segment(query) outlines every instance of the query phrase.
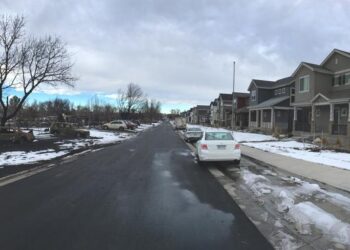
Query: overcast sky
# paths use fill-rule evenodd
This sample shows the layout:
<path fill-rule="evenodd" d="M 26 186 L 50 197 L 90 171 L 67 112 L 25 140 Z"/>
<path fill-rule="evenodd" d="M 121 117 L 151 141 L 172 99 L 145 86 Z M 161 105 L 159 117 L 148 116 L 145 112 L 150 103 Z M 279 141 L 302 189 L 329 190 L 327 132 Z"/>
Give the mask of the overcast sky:
<path fill-rule="evenodd" d="M 273 80 L 290 75 L 301 61 L 319 63 L 334 48 L 350 51 L 350 0 L 259 0 L 255 1 L 239 0 L 214 0 L 210 1 L 190 0 L 122 0 L 65 1 L 43 0 L 0 0 L 1 11 L 5 14 L 20 14 L 25 16 L 27 25 L 26 32 L 40 37 L 46 34 L 57 34 L 67 43 L 75 64 L 73 71 L 79 78 L 75 89 L 45 90 L 48 94 L 60 93 L 72 96 L 86 96 L 96 93 L 112 98 L 119 88 L 123 88 L 129 82 L 133 82 L 141 86 L 148 95 L 161 101 L 165 111 L 174 107 L 183 108 L 198 104 L 207 104 L 221 92 L 232 92 L 232 62 L 236 60 L 236 91 L 246 91 L 252 78 Z"/>

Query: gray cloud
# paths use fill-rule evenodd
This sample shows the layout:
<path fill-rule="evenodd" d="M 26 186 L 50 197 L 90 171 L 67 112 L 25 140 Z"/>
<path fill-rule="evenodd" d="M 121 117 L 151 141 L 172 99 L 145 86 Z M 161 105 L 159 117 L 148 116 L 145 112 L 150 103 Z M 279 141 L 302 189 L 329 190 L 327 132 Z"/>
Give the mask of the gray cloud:
<path fill-rule="evenodd" d="M 40 0 L 36 1 L 16 0 L 2 0 L 1 6 L 4 13 L 18 13 L 26 16 L 28 33 L 33 33 L 37 35 L 56 34 L 62 37 L 68 44 L 75 62 L 74 72 L 81 77 L 77 87 L 77 91 L 95 91 L 101 93 L 113 94 L 119 88 L 132 81 L 140 85 L 151 97 L 170 103 L 205 104 L 217 96 L 219 92 L 230 92 L 232 83 L 232 61 L 237 60 L 237 90 L 245 91 L 252 78 L 277 79 L 291 74 L 300 61 L 320 62 L 334 47 L 350 51 L 350 43 L 348 14 L 350 10 L 350 2 L 339 0 L 298 0 L 282 1 L 278 0 L 236 1 L 225 0 L 191 1 L 184 0 L 170 1 L 157 0 L 101 1 L 60 1 Z"/>

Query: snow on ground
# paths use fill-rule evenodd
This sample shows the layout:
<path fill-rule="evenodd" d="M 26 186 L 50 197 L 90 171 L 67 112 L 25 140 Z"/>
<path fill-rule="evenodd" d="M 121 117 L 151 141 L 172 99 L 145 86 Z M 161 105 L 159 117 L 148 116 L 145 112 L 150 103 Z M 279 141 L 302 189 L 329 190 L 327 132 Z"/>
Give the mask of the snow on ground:
<path fill-rule="evenodd" d="M 270 141 L 276 141 L 277 139 L 270 135 L 259 134 L 255 133 L 243 132 L 234 131 L 233 134 L 234 134 L 234 138 L 239 142 L 253 142 Z"/>
<path fill-rule="evenodd" d="M 5 152 L 0 154 L 0 167 L 27 164 L 32 164 L 37 162 L 50 160 L 68 154 L 70 151 L 88 147 L 92 145 L 101 145 L 114 143 L 135 137 L 137 133 L 123 133 L 111 131 L 102 131 L 95 129 L 90 129 L 90 136 L 93 138 L 84 139 L 80 139 L 64 140 L 56 142 L 59 148 L 59 151 L 49 148 L 44 150 L 36 151 L 31 151 L 27 152 L 23 151 L 15 151 Z M 45 128 L 36 128 L 32 130 L 37 139 L 45 139 L 53 137 L 45 131 Z M 137 128 L 136 132 L 140 132 L 145 130 L 154 126 L 158 126 L 160 123 L 155 123 L 153 124 L 142 124 Z"/>
<path fill-rule="evenodd" d="M 134 137 L 134 134 L 122 133 L 114 132 L 110 132 L 102 131 L 94 129 L 91 129 L 90 132 L 90 136 L 93 137 L 98 138 L 93 140 L 93 144 L 97 145 L 114 143 L 120 141 L 122 141 L 129 138 Z"/>
<path fill-rule="evenodd" d="M 331 214 L 325 211 L 314 204 L 308 201 L 306 202 L 301 202 L 296 205 L 292 207 L 288 213 L 295 222 L 295 223 L 304 224 L 314 225 L 318 229 L 325 235 L 327 235 L 333 239 L 333 241 L 348 245 L 350 245 L 350 225 L 341 221 Z"/>
<path fill-rule="evenodd" d="M 308 149 L 316 147 L 312 144 L 304 143 L 293 141 L 277 141 L 275 142 L 251 143 L 244 143 L 244 145 L 255 148 L 260 149 L 265 151 L 282 155 L 316 163 L 332 166 L 339 168 L 350 170 L 350 154 L 331 151 L 329 150 L 322 150 L 319 152 L 313 152 Z"/>
<path fill-rule="evenodd" d="M 55 150 L 51 149 L 47 150 L 35 151 L 28 152 L 22 151 L 17 151 L 7 152 L 0 154 L 0 166 L 7 166 L 14 165 L 29 164 L 36 163 L 36 162 L 48 160 L 62 156 L 68 153 L 68 151 L 63 151 L 55 152 Z"/>
<path fill-rule="evenodd" d="M 295 227 L 300 234 L 307 235 L 312 234 L 312 226 L 322 232 L 325 237 L 334 242 L 350 245 L 350 225 L 340 220 L 330 213 L 324 210 L 311 202 L 311 196 L 317 199 L 330 204 L 338 209 L 350 210 L 350 198 L 338 193 L 327 191 L 323 189 L 317 184 L 306 182 L 294 177 L 281 177 L 281 180 L 294 185 L 289 185 L 285 186 L 272 184 L 265 176 L 256 174 L 248 170 L 244 169 L 241 173 L 244 182 L 256 197 L 260 198 L 265 195 L 271 195 L 273 198 L 275 209 L 282 214 L 284 214 L 287 221 L 294 223 Z"/>

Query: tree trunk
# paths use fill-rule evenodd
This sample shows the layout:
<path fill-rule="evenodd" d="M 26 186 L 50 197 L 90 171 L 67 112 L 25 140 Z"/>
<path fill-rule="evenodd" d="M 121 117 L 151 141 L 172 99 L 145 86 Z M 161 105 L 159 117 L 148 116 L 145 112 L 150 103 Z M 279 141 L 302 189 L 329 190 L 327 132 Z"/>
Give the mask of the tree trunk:
<path fill-rule="evenodd" d="M 6 116 L 5 116 L 1 118 L 0 123 L 0 128 L 5 126 L 5 125 L 7 121 L 7 120 Z"/>

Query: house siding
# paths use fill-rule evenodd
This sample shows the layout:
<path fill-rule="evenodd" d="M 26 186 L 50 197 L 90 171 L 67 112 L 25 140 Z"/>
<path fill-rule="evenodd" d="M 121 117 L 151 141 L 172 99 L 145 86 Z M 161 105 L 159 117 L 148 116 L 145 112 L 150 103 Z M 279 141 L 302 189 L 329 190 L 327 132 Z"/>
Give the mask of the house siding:
<path fill-rule="evenodd" d="M 315 72 L 314 74 L 315 76 L 315 83 L 314 81 L 315 87 L 314 85 L 315 90 L 315 94 L 321 93 L 322 94 L 328 97 L 329 97 L 330 93 L 332 89 L 332 80 L 333 76 L 332 75 Z"/>
<path fill-rule="evenodd" d="M 334 72 L 340 71 L 342 70 L 349 69 L 350 67 L 350 58 L 344 56 L 338 53 L 334 53 L 324 64 L 323 66 L 328 69 L 329 69 Z M 338 64 L 335 64 L 335 58 L 339 59 L 338 60 Z"/>
<path fill-rule="evenodd" d="M 302 66 L 297 73 L 294 78 L 295 80 L 295 104 L 309 102 L 314 97 L 315 93 L 315 75 L 313 71 L 304 66 Z M 310 77 L 309 90 L 308 92 L 300 93 L 299 82 L 299 78 L 307 75 L 311 76 Z"/>

